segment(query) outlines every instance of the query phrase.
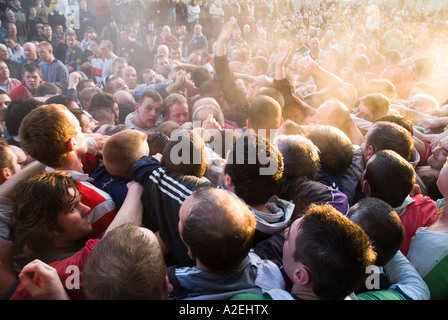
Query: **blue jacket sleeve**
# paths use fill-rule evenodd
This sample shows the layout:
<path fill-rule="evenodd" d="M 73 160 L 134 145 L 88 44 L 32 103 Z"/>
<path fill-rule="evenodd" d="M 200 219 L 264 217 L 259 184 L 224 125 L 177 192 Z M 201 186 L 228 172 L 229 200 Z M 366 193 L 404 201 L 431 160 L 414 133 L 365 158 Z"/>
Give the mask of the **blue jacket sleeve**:
<path fill-rule="evenodd" d="M 93 184 L 100 189 L 108 193 L 111 197 L 115 204 L 117 212 L 119 210 L 123 203 L 126 197 L 128 191 L 127 184 L 129 181 L 120 177 L 114 176 L 109 173 L 104 166 L 105 165 L 101 165 L 89 176 L 94 179 Z"/>
<path fill-rule="evenodd" d="M 150 174 L 155 170 L 163 166 L 157 159 L 151 156 L 145 156 L 141 158 L 141 159 L 134 163 L 134 164 L 131 168 L 131 176 L 132 180 L 133 180 L 143 185 L 144 185 Z"/>

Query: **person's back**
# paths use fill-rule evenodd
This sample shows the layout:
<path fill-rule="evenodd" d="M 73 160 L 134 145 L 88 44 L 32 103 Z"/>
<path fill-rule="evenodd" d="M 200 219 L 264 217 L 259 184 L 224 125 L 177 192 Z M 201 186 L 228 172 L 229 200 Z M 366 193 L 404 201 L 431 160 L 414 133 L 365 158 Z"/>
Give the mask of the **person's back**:
<path fill-rule="evenodd" d="M 437 219 L 438 209 L 436 203 L 428 197 L 420 194 L 410 195 L 415 183 L 415 172 L 412 166 L 402 157 L 392 150 L 380 150 L 373 155 L 367 163 L 363 183 L 363 191 L 367 197 L 375 197 L 380 199 L 391 205 L 400 217 L 406 232 L 404 241 L 400 249 L 405 256 L 408 250 L 411 239 L 419 227 L 425 227 L 430 225 Z"/>
<path fill-rule="evenodd" d="M 261 260 L 256 254 L 249 254 L 253 241 L 256 224 L 256 220 L 248 206 L 234 195 L 226 191 L 211 187 L 197 190 L 184 201 L 179 213 L 180 218 L 179 232 L 188 249 L 189 255 L 196 260 L 196 266 L 180 268 L 168 267 L 168 274 L 170 282 L 173 286 L 173 290 L 170 294 L 170 299 L 226 299 L 240 292 L 260 293 L 264 290 L 275 289 L 283 289 L 284 281 L 278 266 L 271 261 Z"/>
<path fill-rule="evenodd" d="M 178 212 L 185 199 L 195 190 L 202 187 L 213 186 L 210 182 L 202 178 L 205 172 L 207 160 L 204 143 L 201 137 L 192 131 L 182 130 L 177 130 L 171 137 L 163 152 L 161 161 L 151 156 L 143 157 L 134 164 L 131 169 L 131 178 L 144 186 L 142 200 L 145 211 L 143 218 L 143 225 L 159 234 L 162 242 L 167 246 L 164 250 L 164 254 L 168 255 L 174 259 L 174 263 L 180 266 L 191 266 L 195 264 L 187 254 L 187 250 L 180 237 L 177 228 L 179 220 Z"/>

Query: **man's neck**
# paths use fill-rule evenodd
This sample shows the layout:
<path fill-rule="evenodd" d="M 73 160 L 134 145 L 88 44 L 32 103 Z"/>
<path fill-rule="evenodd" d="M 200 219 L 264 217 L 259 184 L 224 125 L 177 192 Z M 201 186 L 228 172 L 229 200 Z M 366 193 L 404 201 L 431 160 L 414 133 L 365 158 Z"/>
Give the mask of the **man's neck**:
<path fill-rule="evenodd" d="M 305 286 L 299 286 L 294 284 L 292 288 L 290 293 L 294 296 L 304 300 L 319 300 L 319 299 L 315 294 L 312 289 L 312 287 L 311 285 Z"/>
<path fill-rule="evenodd" d="M 260 204 L 262 205 L 251 205 L 251 207 L 261 212 L 267 213 L 271 213 L 271 211 L 267 208 L 265 204 Z"/>
<path fill-rule="evenodd" d="M 25 83 L 25 87 L 33 96 L 34 97 L 36 93 L 37 89 L 38 88 L 34 89 L 30 89 Z"/>
<path fill-rule="evenodd" d="M 445 206 L 442 213 L 438 215 L 437 219 L 436 220 L 432 225 L 428 227 L 428 230 L 433 232 L 448 233 L 448 207 L 446 206 Z"/>
<path fill-rule="evenodd" d="M 148 130 L 152 128 L 147 128 L 143 122 L 139 121 L 138 116 L 137 118 L 137 114 L 135 114 L 135 116 L 129 120 L 133 123 L 133 124 L 139 128 L 146 130 Z"/>
<path fill-rule="evenodd" d="M 7 84 L 9 80 L 9 78 L 5 78 L 1 79 L 0 77 L 0 84 L 3 84 L 1 85 L 6 84 Z"/>
<path fill-rule="evenodd" d="M 82 173 L 84 173 L 82 164 L 81 159 L 76 153 L 77 152 L 71 151 L 73 152 L 70 152 L 69 156 L 65 164 L 55 169 L 62 170 L 69 170 L 76 171 Z"/>

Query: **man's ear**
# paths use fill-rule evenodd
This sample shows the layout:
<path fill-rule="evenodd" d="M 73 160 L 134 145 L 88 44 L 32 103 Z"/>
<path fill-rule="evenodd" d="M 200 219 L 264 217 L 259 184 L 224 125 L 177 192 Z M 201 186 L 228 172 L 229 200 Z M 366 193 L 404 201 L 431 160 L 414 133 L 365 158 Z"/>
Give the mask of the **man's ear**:
<path fill-rule="evenodd" d="M 76 151 L 77 149 L 77 143 L 75 139 L 74 138 L 70 138 L 68 142 L 67 143 L 67 149 L 69 152 L 72 151 Z"/>
<path fill-rule="evenodd" d="M 10 169 L 8 168 L 3 168 L 0 173 L 1 176 L 1 180 L 5 181 L 9 179 L 12 175 Z"/>
<path fill-rule="evenodd" d="M 363 180 L 362 185 L 362 192 L 367 196 L 365 197 L 370 197 L 371 195 L 370 185 L 369 184 L 367 180 Z"/>
<path fill-rule="evenodd" d="M 367 162 L 374 154 L 375 152 L 374 147 L 372 145 L 368 145 L 370 146 L 367 146 L 366 157 L 365 161 Z"/>
<path fill-rule="evenodd" d="M 295 270 L 294 273 L 294 279 L 292 279 L 294 284 L 298 284 L 303 286 L 309 284 L 312 278 L 310 271 L 305 265 L 301 264 L 299 264 Z"/>
<path fill-rule="evenodd" d="M 189 246 L 185 244 L 185 245 L 187 248 L 187 253 L 191 260 L 195 261 L 196 260 L 196 256 L 192 251 Z"/>
<path fill-rule="evenodd" d="M 163 290 L 161 299 L 164 300 L 168 300 L 169 294 L 173 289 L 173 287 L 169 282 L 168 276 L 165 276 L 163 283 Z"/>
<path fill-rule="evenodd" d="M 248 119 L 246 121 L 246 127 L 249 129 L 253 128 L 252 127 L 251 121 Z"/>
<path fill-rule="evenodd" d="M 232 192 L 235 192 L 235 187 L 231 178 L 230 175 L 227 174 L 223 172 L 222 175 L 222 183 L 225 188 L 226 189 Z"/>

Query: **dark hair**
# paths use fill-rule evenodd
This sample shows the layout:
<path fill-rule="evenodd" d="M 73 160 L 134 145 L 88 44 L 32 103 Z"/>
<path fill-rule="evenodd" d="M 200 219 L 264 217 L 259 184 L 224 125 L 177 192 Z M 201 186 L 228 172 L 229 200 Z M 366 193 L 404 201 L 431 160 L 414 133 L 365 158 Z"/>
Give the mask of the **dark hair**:
<path fill-rule="evenodd" d="M 43 105 L 43 102 L 30 98 L 19 98 L 21 99 L 12 100 L 8 107 L 4 112 L 4 118 L 6 126 L 8 133 L 12 136 L 17 136 L 19 133 L 19 129 L 23 119 L 33 110 L 42 105 Z"/>
<path fill-rule="evenodd" d="M 12 199 L 13 204 L 12 237 L 13 241 L 21 248 L 25 246 L 33 252 L 41 252 L 53 246 L 55 234 L 65 231 L 58 225 L 58 216 L 61 214 L 67 214 L 75 206 L 79 203 L 81 198 L 76 180 L 66 173 L 61 171 L 52 171 L 41 174 L 32 176 L 22 181 L 16 187 Z M 73 189 L 76 193 L 70 194 L 69 189 Z"/>
<path fill-rule="evenodd" d="M 62 90 L 60 88 L 53 84 L 49 83 L 41 83 L 37 88 L 35 96 L 38 97 L 45 97 L 47 94 L 52 95 L 60 95 L 62 94 Z"/>
<path fill-rule="evenodd" d="M 414 147 L 413 139 L 411 133 L 403 127 L 395 123 L 383 121 L 378 121 L 373 124 L 366 136 L 365 143 L 367 147 L 372 146 L 375 152 L 388 149 L 396 152 L 406 160 L 409 161 Z"/>
<path fill-rule="evenodd" d="M 349 219 L 359 225 L 368 235 L 372 242 L 377 255 L 375 265 L 379 266 L 383 266 L 390 261 L 400 248 L 404 240 L 405 232 L 403 225 L 398 215 L 389 204 L 378 198 L 369 197 L 361 199 L 355 207 L 348 214 Z"/>
<path fill-rule="evenodd" d="M 37 63 L 30 61 L 27 62 L 26 61 L 22 67 L 22 73 L 28 72 L 31 73 L 36 72 L 40 75 L 42 76 L 41 69 L 41 68 Z"/>
<path fill-rule="evenodd" d="M 207 81 L 211 79 L 211 75 L 209 70 L 206 67 L 198 66 L 191 71 L 191 78 L 194 84 L 197 88 L 199 88 Z"/>
<path fill-rule="evenodd" d="M 306 135 L 319 150 L 319 156 L 321 168 L 335 177 L 339 177 L 343 175 L 349 167 L 352 162 L 354 154 L 354 150 L 353 145 L 349 137 L 341 130 L 335 127 L 328 125 L 312 125 L 307 127 L 306 131 Z"/>
<path fill-rule="evenodd" d="M 149 155 L 152 156 L 158 153 L 163 154 L 163 151 L 165 147 L 169 141 L 169 137 L 163 133 L 159 132 L 155 131 L 157 132 L 150 133 L 147 138 L 147 141 L 150 151 Z"/>
<path fill-rule="evenodd" d="M 163 151 L 163 163 L 172 170 L 186 175 L 190 175 L 198 177 L 202 177 L 205 173 L 207 166 L 207 153 L 205 148 L 205 144 L 201 136 L 190 130 L 184 130 L 178 129 L 173 132 L 170 140 L 166 145 Z"/>
<path fill-rule="evenodd" d="M 59 104 L 63 105 L 68 108 L 70 108 L 70 106 L 75 100 L 73 97 L 64 95 L 56 95 L 47 99 L 45 103 L 48 104 Z"/>
<path fill-rule="evenodd" d="M 237 139 L 229 153 L 229 157 L 226 162 L 225 173 L 229 175 L 235 188 L 235 193 L 245 201 L 250 206 L 264 204 L 277 192 L 284 168 L 282 155 L 275 146 L 262 136 L 250 133 L 246 133 Z"/>
<path fill-rule="evenodd" d="M 329 204 L 321 205 L 312 204 L 302 218 L 300 222 L 296 224 L 300 231 L 295 241 L 295 260 L 303 264 L 310 270 L 313 281 L 313 292 L 322 300 L 343 300 L 352 292 L 364 285 L 367 275 L 365 269 L 374 262 L 376 255 L 372 247 L 370 239 L 360 227 L 343 215 Z"/>
<path fill-rule="evenodd" d="M 383 121 L 396 123 L 404 128 L 412 134 L 413 134 L 413 129 L 414 131 L 412 120 L 402 115 L 398 114 L 389 114 L 375 120 L 374 123 L 376 122 Z"/>
<path fill-rule="evenodd" d="M 145 98 L 150 98 L 156 102 L 163 102 L 163 98 L 162 97 L 157 91 L 153 90 L 146 90 L 139 96 L 138 103 L 142 103 Z"/>
<path fill-rule="evenodd" d="M 367 163 L 365 171 L 364 178 L 368 183 L 370 187 L 370 196 L 378 198 L 386 202 L 394 208 L 400 206 L 412 190 L 416 180 L 415 171 L 410 163 L 394 151 L 390 150 L 380 150 L 375 153 Z"/>

